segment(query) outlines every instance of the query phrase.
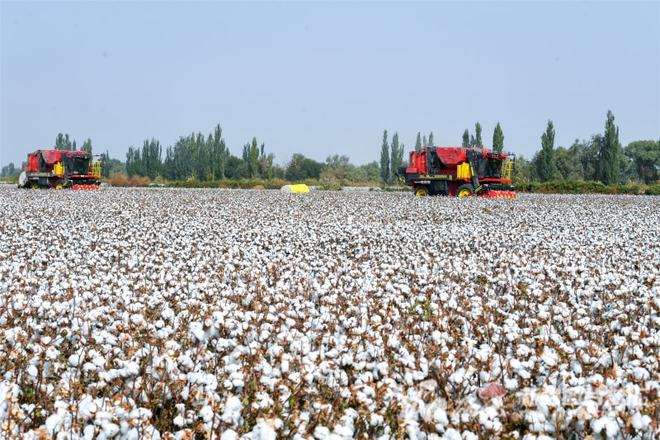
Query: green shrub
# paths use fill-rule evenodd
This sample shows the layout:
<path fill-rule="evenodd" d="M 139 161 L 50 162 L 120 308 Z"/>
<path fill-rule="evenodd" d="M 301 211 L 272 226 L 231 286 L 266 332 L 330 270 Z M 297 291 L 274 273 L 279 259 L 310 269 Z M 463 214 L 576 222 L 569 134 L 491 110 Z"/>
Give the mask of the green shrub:
<path fill-rule="evenodd" d="M 591 193 L 608 194 L 631 194 L 635 195 L 650 194 L 653 190 L 645 185 L 637 183 L 618 184 L 606 185 L 598 181 L 578 181 L 562 180 L 560 181 L 536 182 L 521 183 L 516 185 L 516 190 L 520 192 L 543 193 L 548 194 L 552 193 L 559 194 L 587 194 Z"/>
<path fill-rule="evenodd" d="M 645 194 L 650 195 L 660 195 L 660 183 L 653 183 L 655 184 L 650 184 L 646 189 Z"/>

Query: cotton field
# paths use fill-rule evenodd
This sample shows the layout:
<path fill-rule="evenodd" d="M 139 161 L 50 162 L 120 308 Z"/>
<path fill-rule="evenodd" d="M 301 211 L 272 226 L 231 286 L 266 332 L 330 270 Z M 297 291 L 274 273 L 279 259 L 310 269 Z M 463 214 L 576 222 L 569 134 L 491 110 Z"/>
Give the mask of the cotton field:
<path fill-rule="evenodd" d="M 267 191 L 140 189 L 88 191 L 31 191 L 0 187 L 0 418 L 2 438 L 194 439 L 357 438 L 462 439 L 655 438 L 659 435 L 660 271 L 660 199 L 640 196 L 566 196 L 522 195 L 516 200 L 417 198 L 408 193 L 320 192 L 298 195 Z"/>

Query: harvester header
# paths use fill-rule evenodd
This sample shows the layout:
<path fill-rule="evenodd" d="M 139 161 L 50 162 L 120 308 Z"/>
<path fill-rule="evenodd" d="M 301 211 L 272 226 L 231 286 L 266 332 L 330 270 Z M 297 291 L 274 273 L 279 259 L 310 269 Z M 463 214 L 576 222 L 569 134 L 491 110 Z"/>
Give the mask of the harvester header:
<path fill-rule="evenodd" d="M 95 161 L 91 153 L 84 151 L 78 151 L 43 149 L 28 154 L 27 162 L 25 168 L 20 174 L 18 184 L 19 188 L 50 188 L 59 189 L 63 188 L 82 189 L 96 189 L 100 186 L 101 172 L 101 161 Z"/>
<path fill-rule="evenodd" d="M 513 154 L 505 152 L 494 152 L 487 148 L 471 148 L 451 146 L 442 147 L 428 147 L 419 151 L 411 151 L 408 166 L 399 168 L 399 174 L 418 196 L 435 195 L 440 195 L 464 197 L 475 195 L 491 198 L 515 198 L 515 194 L 511 179 Z"/>

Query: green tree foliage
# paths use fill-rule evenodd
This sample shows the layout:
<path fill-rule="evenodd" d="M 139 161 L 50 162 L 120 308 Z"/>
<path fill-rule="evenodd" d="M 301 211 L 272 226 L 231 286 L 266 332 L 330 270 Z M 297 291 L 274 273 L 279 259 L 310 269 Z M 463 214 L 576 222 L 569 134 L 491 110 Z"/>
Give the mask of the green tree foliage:
<path fill-rule="evenodd" d="M 532 163 L 521 155 L 515 158 L 512 175 L 512 180 L 514 184 L 522 184 L 532 182 L 534 173 Z"/>
<path fill-rule="evenodd" d="M 135 148 L 131 146 L 128 150 L 126 157 L 126 171 L 129 177 L 133 177 L 131 176 L 141 175 L 142 171 L 141 159 L 140 154 L 140 150 Z"/>
<path fill-rule="evenodd" d="M 650 140 L 641 140 L 629 143 L 624 152 L 627 157 L 631 159 L 635 179 L 648 184 L 656 182 L 660 178 L 659 174 L 660 166 L 660 140 L 656 141 Z"/>
<path fill-rule="evenodd" d="M 390 181 L 390 153 L 389 149 L 388 140 L 387 130 L 384 130 L 382 144 L 381 148 L 380 163 L 380 176 L 382 181 L 386 183 Z"/>
<path fill-rule="evenodd" d="M 430 132 L 428 139 L 428 146 L 433 147 L 434 145 L 434 137 L 433 132 Z"/>
<path fill-rule="evenodd" d="M 247 175 L 247 168 L 245 163 L 242 159 L 238 157 L 230 154 L 227 158 L 225 172 L 225 177 L 229 179 L 236 179 L 245 178 Z"/>
<path fill-rule="evenodd" d="M 302 181 L 308 179 L 318 179 L 323 169 L 323 164 L 306 157 L 303 154 L 295 153 L 286 168 L 285 177 L 286 179 L 293 182 Z"/>
<path fill-rule="evenodd" d="M 593 135 L 589 141 L 585 140 L 581 141 L 576 139 L 569 150 L 572 156 L 579 164 L 581 172 L 580 175 L 580 180 L 598 180 L 599 156 L 599 152 L 602 141 L 602 135 Z"/>
<path fill-rule="evenodd" d="M 260 150 L 258 146 L 256 138 L 253 137 L 252 142 L 248 143 L 243 146 L 242 158 L 246 165 L 248 176 L 250 178 L 254 178 L 258 176 L 259 172 L 259 160 Z"/>
<path fill-rule="evenodd" d="M 418 132 L 416 138 L 415 147 L 415 151 L 419 152 L 420 151 L 422 150 L 422 141 L 420 132 Z"/>
<path fill-rule="evenodd" d="M 55 144 L 55 149 L 60 150 L 71 151 L 75 150 L 75 140 L 73 143 L 71 140 L 69 134 L 58 133 L 56 137 Z"/>
<path fill-rule="evenodd" d="M 121 173 L 123 174 L 126 173 L 126 168 L 124 163 L 117 159 L 111 158 L 107 149 L 106 152 L 101 154 L 100 160 L 101 164 L 102 176 L 107 178 L 114 174 Z"/>
<path fill-rule="evenodd" d="M 483 146 L 482 135 L 482 129 L 481 125 L 478 121 L 475 125 L 475 133 L 474 144 L 473 146 L 477 147 L 481 147 Z"/>
<path fill-rule="evenodd" d="M 349 180 L 356 182 L 374 182 L 379 180 L 379 167 L 378 162 L 374 161 L 369 163 L 355 167 L 353 173 L 349 175 Z"/>
<path fill-rule="evenodd" d="M 600 180 L 606 185 L 620 182 L 622 156 L 621 147 L 619 140 L 619 129 L 614 123 L 614 116 L 612 112 L 608 110 L 603 139 L 599 153 L 600 161 L 600 165 L 599 169 L 600 175 Z"/>
<path fill-rule="evenodd" d="M 399 143 L 398 133 L 395 133 L 392 139 L 390 157 L 390 174 L 389 172 L 390 182 L 395 180 L 399 168 L 402 166 L 403 162 L 404 145 Z"/>
<path fill-rule="evenodd" d="M 152 179 L 153 179 L 161 173 L 161 169 L 162 161 L 161 162 L 162 149 L 159 142 L 154 139 L 147 141 L 146 139 L 143 143 L 141 159 L 142 170 L 142 174 Z"/>
<path fill-rule="evenodd" d="M 219 124 L 217 124 L 212 134 L 209 134 L 208 145 L 209 145 L 211 177 L 212 180 L 223 179 L 226 177 L 226 172 L 227 162 L 230 154 L 228 149 L 222 136 L 222 130 Z"/>
<path fill-rule="evenodd" d="M 348 156 L 340 155 L 335 154 L 327 157 L 322 171 L 320 175 L 320 180 L 326 184 L 339 184 L 347 180 L 355 167 L 351 165 Z"/>
<path fill-rule="evenodd" d="M 470 136 L 468 129 L 465 129 L 462 136 L 462 146 L 466 148 L 467 148 L 471 145 L 471 141 Z"/>
<path fill-rule="evenodd" d="M 162 163 L 161 158 L 162 150 L 159 142 L 154 139 L 143 141 L 142 149 L 130 147 L 126 157 L 126 171 L 129 176 L 145 176 L 153 179 L 162 173 Z"/>
<path fill-rule="evenodd" d="M 200 133 L 193 133 L 188 136 L 179 138 L 175 145 L 168 147 L 165 152 L 165 158 L 163 164 L 163 176 L 172 180 L 184 180 L 193 178 L 203 181 L 221 179 L 229 176 L 229 162 L 230 154 L 223 137 L 221 127 L 217 124 L 213 131 L 206 137 Z M 232 174 L 237 178 L 247 177 L 245 167 L 232 168 Z M 236 171 L 241 173 L 235 175 Z"/>
<path fill-rule="evenodd" d="M 498 122 L 495 128 L 493 133 L 492 146 L 493 152 L 498 153 L 502 152 L 504 147 L 504 137 L 502 129 L 500 123 Z"/>
<path fill-rule="evenodd" d="M 88 152 L 88 153 L 92 154 L 93 150 L 92 149 L 92 142 L 90 138 L 87 138 L 84 142 L 82 147 L 82 151 Z"/>
<path fill-rule="evenodd" d="M 557 172 L 557 177 L 566 180 L 583 180 L 584 178 L 581 162 L 577 153 L 572 147 L 568 149 L 561 147 L 559 147 L 554 150 L 554 159 Z"/>
<path fill-rule="evenodd" d="M 14 163 L 10 163 L 6 165 L 0 170 L 0 178 L 5 179 L 13 179 L 19 176 L 21 169 L 16 167 L 15 167 Z"/>
<path fill-rule="evenodd" d="M 540 151 L 536 155 L 534 159 L 534 165 L 537 178 L 542 182 L 554 179 L 556 176 L 556 168 L 554 160 L 554 145 L 555 131 L 554 126 L 551 120 L 549 120 L 545 131 L 542 135 L 541 140 L 542 146 Z"/>

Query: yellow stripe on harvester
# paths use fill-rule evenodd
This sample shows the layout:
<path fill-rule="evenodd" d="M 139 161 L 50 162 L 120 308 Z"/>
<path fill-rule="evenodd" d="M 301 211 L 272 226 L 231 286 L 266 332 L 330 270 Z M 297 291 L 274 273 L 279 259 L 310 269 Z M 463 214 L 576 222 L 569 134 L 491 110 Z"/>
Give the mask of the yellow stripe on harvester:
<path fill-rule="evenodd" d="M 472 177 L 472 173 L 470 164 L 466 162 L 461 164 L 457 166 L 456 173 L 457 180 L 458 179 L 469 179 Z"/>
<path fill-rule="evenodd" d="M 58 162 L 54 164 L 53 169 L 53 174 L 59 177 L 60 177 L 64 176 L 65 172 L 65 170 L 64 165 L 60 162 Z"/>

